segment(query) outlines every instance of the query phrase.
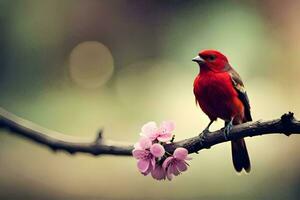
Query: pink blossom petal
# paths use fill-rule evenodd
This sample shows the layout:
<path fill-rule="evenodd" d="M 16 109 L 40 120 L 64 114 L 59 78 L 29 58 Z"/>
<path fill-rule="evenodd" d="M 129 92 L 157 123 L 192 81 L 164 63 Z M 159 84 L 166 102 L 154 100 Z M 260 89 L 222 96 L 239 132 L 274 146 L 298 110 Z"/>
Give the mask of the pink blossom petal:
<path fill-rule="evenodd" d="M 173 154 L 174 157 L 179 160 L 185 160 L 187 157 L 188 153 L 187 149 L 180 147 L 178 149 L 177 147 Z"/>
<path fill-rule="evenodd" d="M 148 136 L 148 138 L 152 141 L 156 140 L 159 135 L 158 131 L 157 133 L 155 133 L 153 134 Z"/>
<path fill-rule="evenodd" d="M 192 158 L 190 157 L 186 157 L 185 160 L 192 160 Z"/>
<path fill-rule="evenodd" d="M 152 154 L 154 156 L 158 158 L 162 157 L 165 153 L 165 149 L 164 148 L 161 144 L 157 143 L 156 143 L 152 145 L 150 149 L 150 151 Z"/>
<path fill-rule="evenodd" d="M 138 142 L 134 144 L 134 149 L 142 149 L 139 143 L 140 142 Z"/>
<path fill-rule="evenodd" d="M 152 122 L 149 122 L 143 125 L 142 130 L 141 130 L 143 135 L 148 136 L 152 135 L 152 134 L 156 133 L 158 128 L 157 129 L 157 124 L 155 122 L 151 121 Z"/>
<path fill-rule="evenodd" d="M 168 168 L 167 171 L 166 175 L 168 180 L 171 181 L 173 177 L 172 173 L 171 172 L 170 168 Z"/>
<path fill-rule="evenodd" d="M 156 163 L 155 157 L 152 157 L 151 162 L 151 166 L 152 164 L 153 169 L 155 169 Z"/>
<path fill-rule="evenodd" d="M 143 149 L 149 149 L 151 147 L 152 143 L 152 142 L 149 138 L 145 137 L 141 137 L 138 143 L 139 143 L 139 146 Z"/>
<path fill-rule="evenodd" d="M 170 170 L 170 172 L 176 176 L 180 174 L 179 170 L 177 168 L 177 164 L 174 164 L 169 166 Z"/>
<path fill-rule="evenodd" d="M 171 133 L 175 128 L 175 123 L 171 121 L 163 121 L 160 126 L 160 127 L 166 131 L 167 133 Z"/>
<path fill-rule="evenodd" d="M 154 179 L 158 180 L 162 180 L 166 178 L 166 172 L 162 167 L 161 165 L 156 165 L 155 170 L 152 171 L 151 174 Z"/>
<path fill-rule="evenodd" d="M 147 153 L 146 150 L 134 149 L 132 152 L 133 157 L 137 159 L 141 159 L 144 158 Z"/>
<path fill-rule="evenodd" d="M 163 133 L 165 134 L 161 134 L 156 138 L 161 142 L 167 142 L 171 140 L 172 138 L 172 133 Z"/>
<path fill-rule="evenodd" d="M 177 169 L 181 172 L 188 170 L 187 169 L 187 164 L 183 161 L 178 161 L 176 167 L 177 165 Z"/>
<path fill-rule="evenodd" d="M 175 157 L 171 156 L 167 158 L 166 158 L 163 163 L 163 165 L 162 165 L 165 170 L 167 169 L 169 165 L 172 161 L 174 158 Z"/>
<path fill-rule="evenodd" d="M 142 172 L 143 175 L 146 176 L 151 172 L 152 172 L 153 169 L 152 168 L 150 164 L 146 172 Z"/>
<path fill-rule="evenodd" d="M 140 159 L 140 161 L 139 159 L 137 164 L 139 171 L 143 173 L 144 171 L 145 173 L 148 169 L 150 164 L 149 160 Z"/>

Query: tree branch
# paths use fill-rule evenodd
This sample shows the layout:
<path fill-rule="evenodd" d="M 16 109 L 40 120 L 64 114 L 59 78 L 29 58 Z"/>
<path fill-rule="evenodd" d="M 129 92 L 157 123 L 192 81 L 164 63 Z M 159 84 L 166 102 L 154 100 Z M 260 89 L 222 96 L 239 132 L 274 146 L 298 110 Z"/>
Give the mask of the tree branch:
<path fill-rule="evenodd" d="M 94 155 L 123 155 L 130 156 L 133 148 L 133 145 L 110 141 L 103 139 L 102 129 L 93 141 L 84 141 L 80 138 L 71 138 L 63 134 L 43 128 L 34 124 L 33 123 L 18 117 L 1 108 L 0 109 L 0 128 L 8 130 L 13 133 L 48 147 L 54 151 L 58 151 L 59 150 L 68 152 L 72 154 L 79 152 L 88 153 Z M 250 122 L 235 126 L 233 128 L 226 139 L 222 129 L 217 131 L 211 132 L 204 136 L 202 135 L 165 145 L 165 150 L 171 153 L 178 147 L 184 147 L 191 153 L 197 153 L 200 149 L 209 148 L 214 145 L 243 137 L 249 137 L 268 134 L 281 133 L 287 135 L 300 133 L 300 122 L 294 118 L 293 113 L 290 112 L 283 115 L 278 119 L 267 121 L 262 121 Z"/>

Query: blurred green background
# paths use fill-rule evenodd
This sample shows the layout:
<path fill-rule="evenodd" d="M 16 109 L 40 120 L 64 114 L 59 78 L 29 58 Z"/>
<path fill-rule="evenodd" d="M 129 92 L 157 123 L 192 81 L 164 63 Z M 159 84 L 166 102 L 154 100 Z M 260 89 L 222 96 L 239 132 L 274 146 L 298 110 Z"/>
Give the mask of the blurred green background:
<path fill-rule="evenodd" d="M 136 0 L 124 1 L 68 0 L 0 0 L 0 78 L 1 106 L 17 115 L 40 125 L 73 136 L 93 139 L 102 126 L 106 138 L 134 143 L 138 139 L 141 126 L 146 122 L 153 120 L 158 122 L 169 119 L 176 122 L 176 140 L 195 136 L 207 125 L 208 119 L 195 104 L 192 89 L 193 81 L 198 72 L 198 66 L 190 60 L 202 49 L 217 49 L 225 54 L 244 80 L 252 106 L 254 120 L 278 118 L 283 112 L 292 111 L 300 118 L 299 90 L 300 56 L 300 1 L 294 0 L 279 1 L 273 0 L 233 1 Z M 231 162 L 230 143 L 225 143 L 193 155 L 189 171 L 171 181 L 158 182 L 149 177 L 144 177 L 138 173 L 135 159 L 128 157 L 102 156 L 98 157 L 84 154 L 69 155 L 63 152 L 54 153 L 46 148 L 0 130 L 0 199 L 7 199 L 175 199 L 231 199 L 300 199 L 300 171 L 300 137 L 296 135 L 288 137 L 281 135 L 271 135 L 246 139 L 253 167 L 249 175 L 236 175 Z M 221 128 L 224 123 L 220 121 L 213 125 L 213 129 Z"/>

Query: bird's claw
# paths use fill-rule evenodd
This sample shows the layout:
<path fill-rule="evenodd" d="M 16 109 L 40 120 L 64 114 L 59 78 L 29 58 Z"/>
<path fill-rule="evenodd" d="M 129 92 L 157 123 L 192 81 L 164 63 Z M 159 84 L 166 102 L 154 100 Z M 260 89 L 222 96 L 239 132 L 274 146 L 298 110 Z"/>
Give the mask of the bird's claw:
<path fill-rule="evenodd" d="M 232 130 L 233 126 L 232 121 L 231 121 L 224 127 L 223 132 L 225 140 L 228 140 L 229 135 L 231 130 Z"/>
<path fill-rule="evenodd" d="M 208 128 L 207 128 L 203 130 L 202 133 L 199 134 L 201 146 L 202 144 L 204 148 L 208 148 L 209 150 L 210 146 L 205 145 L 206 143 L 206 139 L 208 135 L 210 132 Z"/>
<path fill-rule="evenodd" d="M 205 141 L 205 139 L 210 132 L 208 128 L 204 129 L 199 135 L 199 136 L 203 142 L 204 139 Z"/>

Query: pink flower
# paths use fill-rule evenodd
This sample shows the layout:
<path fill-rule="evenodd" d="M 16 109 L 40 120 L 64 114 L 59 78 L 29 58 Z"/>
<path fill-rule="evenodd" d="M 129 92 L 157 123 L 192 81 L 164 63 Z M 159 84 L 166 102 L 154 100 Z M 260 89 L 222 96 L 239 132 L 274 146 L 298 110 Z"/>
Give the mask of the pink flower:
<path fill-rule="evenodd" d="M 142 136 L 146 136 L 148 138 L 152 141 L 157 140 L 161 142 L 167 142 L 171 140 L 172 138 L 172 132 L 175 128 L 175 124 L 173 122 L 169 121 L 165 121 L 161 123 L 160 127 L 157 127 L 157 124 L 154 122 L 149 122 L 145 124 L 142 128 L 142 132 L 141 134 Z"/>
<path fill-rule="evenodd" d="M 145 175 L 149 174 L 154 168 L 156 163 L 155 158 L 151 153 L 149 149 L 134 149 L 132 153 L 134 158 L 138 159 L 137 166 L 140 172 L 144 174 Z"/>
<path fill-rule="evenodd" d="M 161 165 L 157 164 L 156 164 L 155 168 L 151 173 L 152 177 L 157 180 L 165 180 L 166 176 L 166 172 L 165 170 Z"/>
<path fill-rule="evenodd" d="M 132 153 L 134 158 L 138 159 L 137 165 L 140 172 L 144 174 L 144 175 L 148 175 L 151 171 L 155 169 L 155 165 L 156 161 L 155 158 L 160 158 L 165 154 L 165 150 L 163 146 L 162 145 L 158 143 L 152 144 L 151 140 L 145 137 L 141 137 L 138 143 L 134 144 L 135 148 Z"/>
<path fill-rule="evenodd" d="M 163 145 L 170 141 L 172 138 L 172 133 L 175 128 L 174 123 L 169 121 L 165 121 L 160 124 L 159 128 L 155 122 L 149 122 L 145 124 L 142 128 L 141 138 L 134 146 L 134 150 L 132 151 L 133 157 L 137 159 L 137 166 L 139 171 L 145 176 L 151 173 L 152 177 L 157 180 L 166 180 L 164 179 L 172 180 L 173 176 L 178 176 L 182 172 L 186 171 L 188 166 L 187 160 L 189 160 L 188 153 L 187 149 L 183 148 L 177 148 L 171 156 L 168 152 L 166 152 Z"/>
<path fill-rule="evenodd" d="M 149 174 L 151 171 L 155 166 L 155 156 L 150 152 L 150 148 L 152 145 L 152 141 L 149 139 L 145 137 L 141 137 L 139 141 L 139 142 L 134 145 L 135 149 L 132 152 L 134 158 L 138 159 L 137 166 L 140 172 L 144 174 L 145 175 Z"/>
<path fill-rule="evenodd" d="M 183 172 L 187 170 L 188 162 L 187 164 L 186 160 L 190 160 L 189 156 L 188 158 L 188 153 L 187 149 L 183 148 L 179 147 L 181 148 L 178 148 L 174 151 L 173 156 L 168 157 L 164 162 L 162 166 L 163 166 L 163 168 L 166 172 L 166 178 L 167 176 L 168 180 L 172 180 L 174 174 L 176 176 Z"/>

